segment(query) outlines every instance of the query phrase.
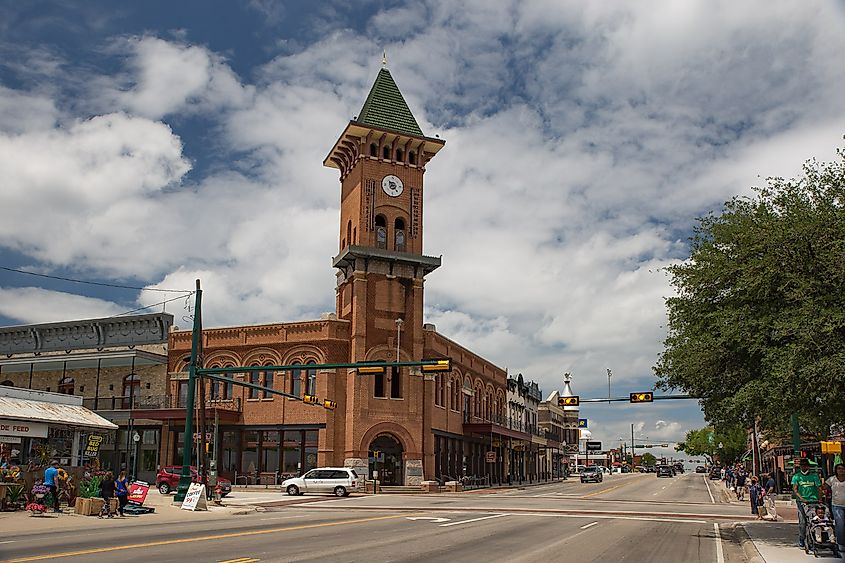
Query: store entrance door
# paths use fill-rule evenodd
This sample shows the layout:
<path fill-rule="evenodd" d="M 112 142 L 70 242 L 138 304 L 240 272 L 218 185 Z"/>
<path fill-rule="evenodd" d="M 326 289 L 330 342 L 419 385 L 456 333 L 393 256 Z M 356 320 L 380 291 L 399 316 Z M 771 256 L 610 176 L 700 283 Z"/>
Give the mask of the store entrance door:
<path fill-rule="evenodd" d="M 375 470 L 379 470 L 379 480 L 381 485 L 390 486 L 403 485 L 404 473 L 403 450 L 400 442 L 392 434 L 380 434 L 370 445 L 369 452 L 370 466 L 369 470 L 371 476 Z"/>

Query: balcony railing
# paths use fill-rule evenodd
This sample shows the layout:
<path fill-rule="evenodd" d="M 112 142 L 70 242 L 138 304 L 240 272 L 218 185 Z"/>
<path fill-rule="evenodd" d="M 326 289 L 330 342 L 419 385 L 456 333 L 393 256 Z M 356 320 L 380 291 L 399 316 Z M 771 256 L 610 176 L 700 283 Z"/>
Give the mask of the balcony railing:
<path fill-rule="evenodd" d="M 525 424 L 522 420 L 509 417 L 493 415 L 489 417 L 480 417 L 464 412 L 463 419 L 465 424 L 495 424 L 508 429 L 537 436 L 543 438 L 553 438 L 552 434 L 543 429 L 533 425 Z"/>
<path fill-rule="evenodd" d="M 88 398 L 83 398 L 83 406 L 94 411 L 115 410 L 147 410 L 170 409 L 185 409 L 186 398 L 173 395 L 153 396 L 140 395 L 131 397 L 127 396 Z M 206 401 L 206 407 L 235 412 L 241 412 L 242 408 L 241 398 L 232 398 L 222 399 L 208 397 Z"/>

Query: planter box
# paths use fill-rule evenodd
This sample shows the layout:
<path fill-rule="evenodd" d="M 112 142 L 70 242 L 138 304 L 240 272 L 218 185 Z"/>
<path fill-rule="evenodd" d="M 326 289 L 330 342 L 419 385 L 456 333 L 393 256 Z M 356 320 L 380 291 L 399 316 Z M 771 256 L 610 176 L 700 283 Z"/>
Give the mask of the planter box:
<path fill-rule="evenodd" d="M 75 506 L 75 513 L 81 515 L 86 516 L 91 515 L 91 498 L 77 498 Z"/>

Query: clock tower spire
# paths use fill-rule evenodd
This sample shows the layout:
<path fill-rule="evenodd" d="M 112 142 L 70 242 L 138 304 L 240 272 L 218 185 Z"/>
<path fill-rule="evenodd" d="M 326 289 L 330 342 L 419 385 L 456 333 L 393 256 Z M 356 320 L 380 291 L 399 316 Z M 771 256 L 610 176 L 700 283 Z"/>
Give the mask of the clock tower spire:
<path fill-rule="evenodd" d="M 420 359 L 422 352 L 423 283 L 425 275 L 440 266 L 440 258 L 423 255 L 423 183 L 426 166 L 446 142 L 425 136 L 387 67 L 381 68 L 357 117 L 349 122 L 324 161 L 324 165 L 340 171 L 340 209 L 339 253 L 332 261 L 337 273 L 337 313 L 339 318 L 350 320 L 352 324 L 351 361 L 382 358 L 373 358 L 376 349 L 393 349 L 384 359 L 394 359 L 400 348 L 405 358 Z M 404 319 L 401 337 L 397 338 L 397 322 L 399 318 Z"/>

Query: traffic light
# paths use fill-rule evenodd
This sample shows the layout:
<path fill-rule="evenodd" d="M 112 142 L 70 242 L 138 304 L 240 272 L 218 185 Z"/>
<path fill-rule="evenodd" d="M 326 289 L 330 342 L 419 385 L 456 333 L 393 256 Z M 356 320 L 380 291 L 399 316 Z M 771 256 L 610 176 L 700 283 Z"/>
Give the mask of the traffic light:
<path fill-rule="evenodd" d="M 303 402 L 307 404 L 318 404 L 319 400 L 317 396 L 305 394 L 303 397 Z"/>
<path fill-rule="evenodd" d="M 357 375 L 380 375 L 386 373 L 386 367 L 378 365 L 372 366 L 368 366 L 364 365 L 357 368 Z"/>
<path fill-rule="evenodd" d="M 654 398 L 652 392 L 640 392 L 636 393 L 630 393 L 630 403 L 636 403 L 653 402 Z"/>
<path fill-rule="evenodd" d="M 337 406 L 337 402 L 326 399 L 326 400 L 323 401 L 323 407 L 329 410 L 335 410 Z"/>
<path fill-rule="evenodd" d="M 445 359 L 421 360 L 424 362 L 421 366 L 421 371 L 424 373 L 446 373 L 452 371 L 451 358 Z"/>
<path fill-rule="evenodd" d="M 559 406 L 564 407 L 568 407 L 579 406 L 580 402 L 579 396 L 571 396 L 569 397 L 559 397 L 558 402 Z"/>

